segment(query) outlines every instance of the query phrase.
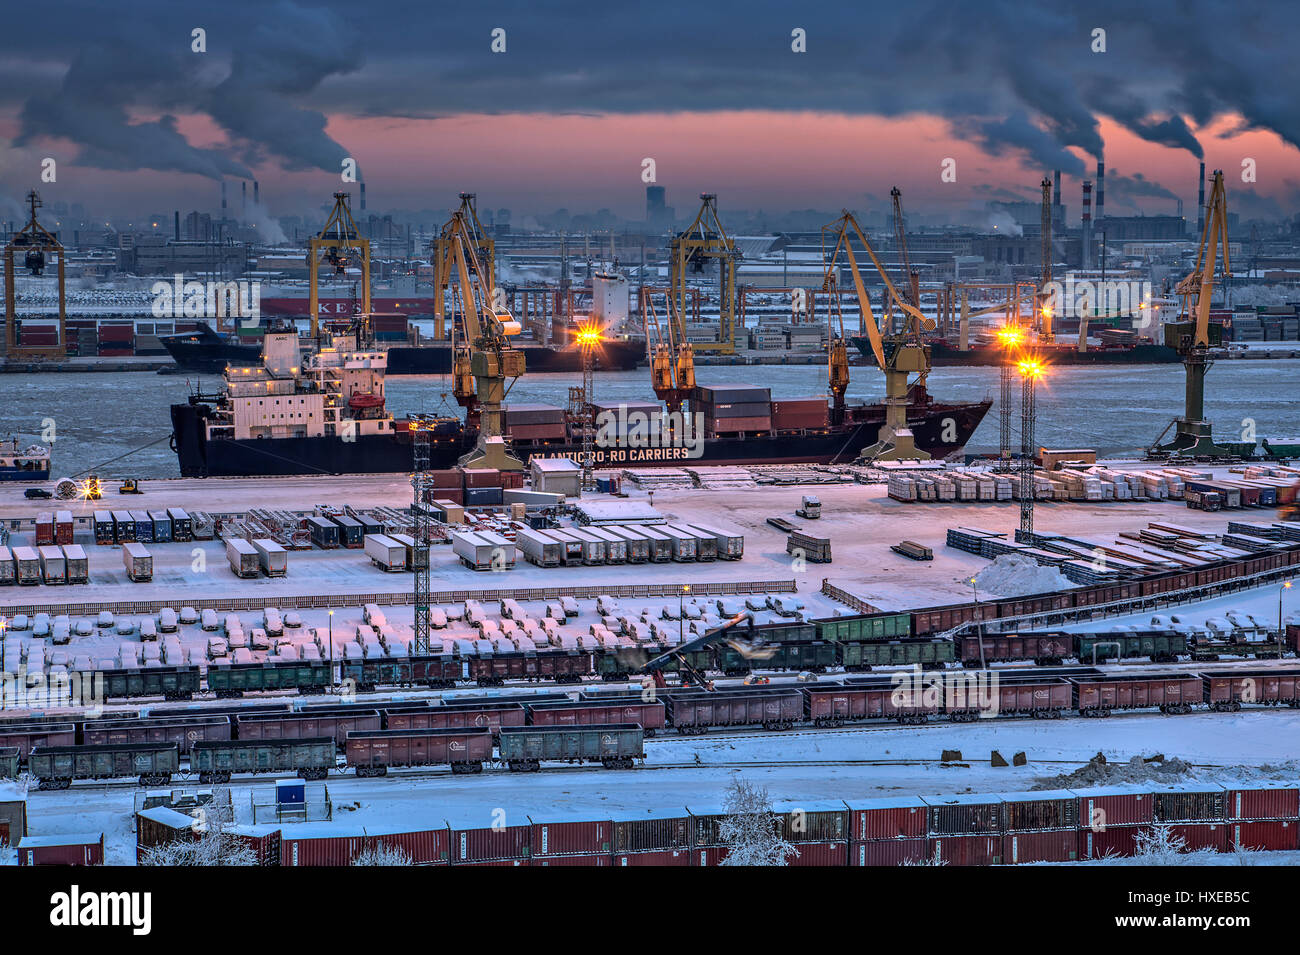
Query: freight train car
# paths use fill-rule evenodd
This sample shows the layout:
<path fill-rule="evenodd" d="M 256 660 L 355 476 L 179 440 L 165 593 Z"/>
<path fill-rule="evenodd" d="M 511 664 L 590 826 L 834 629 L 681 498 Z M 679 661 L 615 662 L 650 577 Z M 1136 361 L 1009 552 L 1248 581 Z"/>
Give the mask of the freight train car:
<path fill-rule="evenodd" d="M 26 723 L 17 722 L 0 724 L 0 747 L 16 749 L 21 763 L 26 763 L 29 755 L 34 748 L 67 747 L 77 745 L 77 725 L 73 722 L 56 722 L 43 720 Z"/>
<path fill-rule="evenodd" d="M 600 724 L 570 727 L 505 727 L 501 730 L 499 751 L 501 758 L 511 771 L 538 771 L 542 761 L 557 761 L 573 763 L 599 762 L 607 769 L 632 768 L 635 759 L 644 759 L 644 730 L 637 724 Z"/>
<path fill-rule="evenodd" d="M 195 742 L 209 740 L 230 740 L 233 736 L 230 716 L 188 716 L 176 715 L 139 718 L 122 720 L 87 720 L 83 725 L 81 740 L 85 745 L 112 745 L 145 743 L 160 744 L 175 744 L 182 755 L 188 754 Z"/>
<path fill-rule="evenodd" d="M 485 701 L 445 703 L 441 705 L 419 706 L 415 705 L 386 707 L 381 708 L 385 729 L 392 730 L 448 729 L 487 729 L 495 737 L 503 726 L 524 726 L 528 720 L 524 705 L 518 702 L 489 700 Z"/>
<path fill-rule="evenodd" d="M 36 747 L 28 757 L 29 772 L 38 779 L 40 789 L 67 789 L 74 779 L 105 779 L 138 776 L 140 786 L 155 786 L 169 784 L 173 774 L 179 771 L 180 755 L 176 744 L 135 743 L 114 745 Z"/>
<path fill-rule="evenodd" d="M 646 701 L 638 693 L 616 696 L 609 694 L 589 695 L 578 701 L 563 701 L 530 703 L 526 706 L 529 726 L 582 726 L 594 724 L 610 725 L 618 723 L 640 725 L 646 737 L 651 737 L 666 726 L 665 704 L 657 700 Z"/>
<path fill-rule="evenodd" d="M 236 736 L 241 741 L 301 740 L 329 737 L 341 751 L 350 732 L 374 731 L 380 730 L 382 720 L 378 710 L 354 706 L 328 708 L 333 711 L 308 710 L 285 715 L 274 714 L 243 716 L 235 717 Z"/>
<path fill-rule="evenodd" d="M 448 765 L 455 774 L 482 772 L 484 762 L 491 760 L 493 755 L 493 735 L 489 729 L 440 728 L 436 729 L 396 729 L 349 733 L 345 742 L 346 765 L 355 768 L 359 777 L 387 775 L 388 767 Z"/>
<path fill-rule="evenodd" d="M 17 779 L 20 763 L 18 746 L 0 746 L 0 779 L 8 778 Z"/>
<path fill-rule="evenodd" d="M 215 664 L 209 667 L 207 676 L 208 688 L 220 698 L 239 697 L 248 692 L 294 689 L 305 694 L 322 692 L 332 681 L 329 661 L 278 661 L 261 663 Z"/>
<path fill-rule="evenodd" d="M 124 698 L 160 696 L 168 700 L 189 700 L 201 687 L 201 675 L 198 666 L 182 665 L 124 669 L 114 669 L 95 671 L 95 678 L 102 676 L 104 683 L 104 698 Z"/>
<path fill-rule="evenodd" d="M 789 728 L 802 719 L 804 707 L 802 691 L 795 688 L 770 687 L 765 689 L 746 688 L 664 693 L 670 725 L 682 734 L 704 734 L 712 727 L 757 726 L 772 730 Z"/>
<path fill-rule="evenodd" d="M 330 736 L 296 740 L 266 741 L 233 740 L 225 742 L 214 741 L 196 742 L 191 749 L 190 770 L 199 775 L 200 782 L 211 783 L 228 782 L 233 773 L 295 772 L 299 776 L 308 780 L 324 779 L 329 769 L 335 767 L 335 742 Z"/>

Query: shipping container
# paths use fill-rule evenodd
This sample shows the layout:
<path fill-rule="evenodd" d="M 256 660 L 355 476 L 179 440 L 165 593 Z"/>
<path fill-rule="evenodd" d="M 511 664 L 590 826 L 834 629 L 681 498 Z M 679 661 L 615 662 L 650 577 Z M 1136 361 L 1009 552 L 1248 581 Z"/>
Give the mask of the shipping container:
<path fill-rule="evenodd" d="M 340 530 L 339 525 L 321 516 L 311 516 L 306 519 L 306 526 L 310 533 L 311 540 L 314 546 L 324 549 L 331 549 L 340 547 Z"/>
<path fill-rule="evenodd" d="M 62 547 L 65 566 L 65 579 L 68 584 L 84 584 L 89 583 L 88 558 L 81 545 L 73 544 L 67 544 Z M 3 583 L 3 570 L 0 566 L 0 583 Z"/>
<path fill-rule="evenodd" d="M 409 831 L 401 830 L 398 824 L 381 825 L 369 824 L 364 829 L 368 847 L 384 847 L 401 851 L 411 858 L 411 865 L 444 865 L 449 863 L 449 833 L 445 827 Z"/>
<path fill-rule="evenodd" d="M 0 586 L 8 586 L 17 584 L 17 573 L 13 553 L 9 547 L 0 545 Z"/>
<path fill-rule="evenodd" d="M 287 575 L 287 551 L 283 546 L 272 540 L 263 538 L 251 540 L 251 544 L 256 551 L 259 567 L 262 573 L 269 577 L 282 577 Z"/>
<path fill-rule="evenodd" d="M 667 850 L 650 850 L 634 852 L 620 852 L 613 855 L 613 865 L 621 867 L 634 866 L 691 866 L 691 851 L 687 849 L 669 849 Z"/>
<path fill-rule="evenodd" d="M 180 542 L 187 542 L 193 539 L 192 519 L 184 509 L 172 507 L 166 511 L 171 521 L 172 529 L 172 540 Z"/>
<path fill-rule="evenodd" d="M 1233 820 L 1260 820 L 1297 819 L 1300 815 L 1300 789 L 1293 783 L 1282 782 L 1274 783 L 1261 781 L 1252 783 L 1250 788 L 1229 789 L 1227 795 L 1227 818 Z"/>
<path fill-rule="evenodd" d="M 608 855 L 613 851 L 612 824 L 609 820 L 588 820 L 584 819 L 539 821 L 530 816 L 529 820 L 532 826 L 531 839 L 531 859 L 553 856 L 578 856 L 600 854 Z"/>
<path fill-rule="evenodd" d="M 332 515 L 330 519 L 339 526 L 339 539 L 342 546 L 348 549 L 362 549 L 365 534 L 364 527 L 361 522 L 352 517 L 344 515 Z"/>
<path fill-rule="evenodd" d="M 1073 829 L 1078 825 L 1078 795 L 1070 790 L 1045 790 L 1033 792 L 998 793 L 1002 803 L 1002 826 L 1005 832 L 1022 832 L 1042 830 Z"/>
<path fill-rule="evenodd" d="M 397 572 L 404 571 L 407 566 L 407 552 L 405 546 L 400 542 L 389 536 L 380 534 L 373 534 L 364 536 L 364 546 L 365 552 L 373 564 L 386 572 Z"/>
<path fill-rule="evenodd" d="M 115 539 L 117 543 L 127 543 L 136 541 L 135 530 L 135 522 L 128 510 L 115 510 L 111 512 L 114 525 Z"/>
<path fill-rule="evenodd" d="M 1236 847 L 1250 850 L 1267 851 L 1295 851 L 1300 849 L 1300 824 L 1294 819 L 1276 819 L 1270 820 L 1235 821 L 1228 824 L 1228 841 L 1225 849 L 1230 850 Z"/>
<path fill-rule="evenodd" d="M 355 858 L 366 848 L 367 838 L 363 827 L 331 823 L 299 824 L 285 827 L 281 832 L 281 866 L 324 866 L 341 867 L 350 866 Z"/>
<path fill-rule="evenodd" d="M 130 518 L 134 525 L 134 540 L 143 543 L 153 542 L 154 523 L 147 510 L 141 510 L 129 511 Z"/>
<path fill-rule="evenodd" d="M 1225 823 L 1193 823 L 1181 822 L 1168 824 L 1172 836 L 1183 840 L 1183 851 L 1191 852 L 1204 849 L 1222 853 L 1228 850 L 1229 825 Z"/>
<path fill-rule="evenodd" d="M 850 836 L 855 843 L 879 840 L 923 840 L 928 833 L 928 805 L 917 795 L 847 800 L 846 804 L 850 814 Z"/>
<path fill-rule="evenodd" d="M 933 835 L 929 841 L 927 857 L 952 866 L 971 866 L 998 865 L 1002 863 L 1002 836 L 998 833 L 984 835 Z"/>
<path fill-rule="evenodd" d="M 650 541 L 635 528 L 628 526 L 608 525 L 603 528 L 606 532 L 622 539 L 626 545 L 628 563 L 644 563 L 650 559 Z"/>
<path fill-rule="evenodd" d="M 60 545 L 71 544 L 74 538 L 75 524 L 72 512 L 68 510 L 60 510 L 55 513 L 55 528 L 54 543 Z"/>
<path fill-rule="evenodd" d="M 1154 797 L 1150 791 L 1136 790 L 1129 787 L 1101 787 L 1078 791 L 1078 825 L 1083 828 L 1105 828 L 1149 824 L 1154 820 Z"/>
<path fill-rule="evenodd" d="M 689 818 L 679 810 L 665 809 L 656 809 L 638 813 L 626 812 L 621 816 L 616 815 L 612 822 L 613 830 L 613 851 L 621 853 L 635 853 L 684 849 L 691 844 Z"/>
<path fill-rule="evenodd" d="M 141 543 L 125 543 L 122 550 L 124 567 L 125 567 L 128 579 L 134 582 L 143 582 L 151 580 L 153 576 L 153 557 Z"/>
<path fill-rule="evenodd" d="M 992 833 L 999 833 L 1003 830 L 1001 798 L 995 794 L 953 794 L 949 795 L 921 797 L 929 808 L 928 826 L 930 835 Z"/>
<path fill-rule="evenodd" d="M 53 512 L 39 512 L 35 520 L 35 544 L 38 548 L 43 545 L 52 545 L 55 541 L 55 524 Z"/>
<path fill-rule="evenodd" d="M 1082 828 L 1077 831 L 1078 848 L 1077 858 L 1081 860 L 1100 859 L 1110 857 L 1133 857 L 1136 853 L 1136 840 L 1139 832 L 1149 831 L 1151 827 L 1146 825 L 1114 825 L 1095 828 Z"/>
<path fill-rule="evenodd" d="M 42 575 L 40 557 L 36 549 L 23 546 L 15 546 L 12 550 L 15 566 L 15 574 L 18 585 L 36 585 L 41 583 Z"/>
<path fill-rule="evenodd" d="M 116 542 L 115 527 L 111 512 L 106 510 L 95 510 L 93 514 L 92 526 L 96 545 L 108 545 Z"/>
<path fill-rule="evenodd" d="M 676 525 L 685 530 L 692 531 L 705 538 L 712 537 L 714 541 L 714 553 L 717 558 L 731 560 L 737 560 L 743 558 L 744 544 L 744 536 L 738 532 L 730 532 L 696 523 Z M 702 559 L 707 559 L 701 554 Z"/>
<path fill-rule="evenodd" d="M 1078 829 L 1073 828 L 1014 832 L 1007 832 L 1003 838 L 1002 862 L 1009 865 L 1039 862 L 1062 862 L 1075 861 L 1078 857 Z"/>
<path fill-rule="evenodd" d="M 923 838 L 887 839 L 851 843 L 849 849 L 849 866 L 899 866 L 907 864 L 918 864 L 928 860 L 929 840 Z"/>
<path fill-rule="evenodd" d="M 563 560 L 563 546 L 545 530 L 526 528 L 519 528 L 516 532 L 516 544 L 525 559 L 538 566 L 546 567 L 559 566 Z"/>
<path fill-rule="evenodd" d="M 226 557 L 231 570 L 238 578 L 252 578 L 260 576 L 260 564 L 258 551 L 249 540 L 233 537 L 226 540 L 225 545 Z"/>
<path fill-rule="evenodd" d="M 666 562 L 673 560 L 674 546 L 673 540 L 656 528 L 649 526 L 639 526 L 634 530 L 649 541 L 650 557 L 651 562 Z"/>
<path fill-rule="evenodd" d="M 173 527 L 171 518 L 166 510 L 153 510 L 148 512 L 152 521 L 153 542 L 169 542 L 173 540 Z"/>
<path fill-rule="evenodd" d="M 449 832 L 452 864 L 476 862 L 529 860 L 531 853 L 532 826 L 527 824 L 496 827 L 484 827 L 473 824 L 481 821 L 478 816 L 468 820 L 452 819 L 447 822 Z"/>
<path fill-rule="evenodd" d="M 694 533 L 689 533 L 679 530 L 669 524 L 656 526 L 655 531 L 670 540 L 672 545 L 672 559 L 678 561 L 693 561 L 697 559 L 697 539 Z"/>
<path fill-rule="evenodd" d="M 104 833 L 90 834 L 27 835 L 22 837 L 17 848 L 19 866 L 47 865 L 76 866 L 104 865 Z"/>
<path fill-rule="evenodd" d="M 66 584 L 66 561 L 61 548 L 52 544 L 39 547 L 38 552 L 40 561 L 42 578 L 45 584 L 50 585 Z"/>
<path fill-rule="evenodd" d="M 1227 793 L 1222 787 L 1207 783 L 1187 783 L 1183 784 L 1164 784 L 1154 788 L 1154 819 L 1159 822 L 1184 822 L 1217 821 L 1225 819 Z"/>

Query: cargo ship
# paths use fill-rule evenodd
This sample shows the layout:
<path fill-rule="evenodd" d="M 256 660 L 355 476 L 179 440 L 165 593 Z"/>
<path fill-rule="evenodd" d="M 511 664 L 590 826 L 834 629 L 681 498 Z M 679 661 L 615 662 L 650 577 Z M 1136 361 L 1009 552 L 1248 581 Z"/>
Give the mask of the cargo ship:
<path fill-rule="evenodd" d="M 194 330 L 160 337 L 163 346 L 181 370 L 218 375 L 229 365 L 255 365 L 260 361 L 261 349 L 260 339 L 218 334 L 207 322 L 198 321 Z M 377 338 L 375 345 L 386 353 L 388 375 L 422 375 L 449 374 L 452 369 L 452 348 L 449 342 L 425 342 L 415 345 L 398 343 Z M 533 373 L 577 372 L 582 370 L 582 355 L 576 347 L 556 347 L 521 341 L 516 345 L 526 353 L 526 367 Z M 605 342 L 595 361 L 596 370 L 632 370 L 645 360 L 646 349 L 644 341 L 615 339 Z M 407 342 L 406 320 L 401 318 L 401 342 Z M 258 327 L 258 333 L 263 333 L 269 324 Z"/>
<path fill-rule="evenodd" d="M 172 445 L 184 477 L 404 472 L 411 469 L 412 451 L 408 422 L 394 418 L 385 409 L 384 383 L 388 356 L 383 350 L 357 348 L 354 337 L 341 336 L 331 345 L 303 359 L 294 331 L 272 331 L 266 335 L 259 365 L 225 368 L 223 390 L 214 394 L 194 393 L 186 402 L 171 405 Z M 664 441 L 620 430 L 612 440 L 598 440 L 594 451 L 596 468 L 795 463 L 850 464 L 862 449 L 876 442 L 886 414 L 883 403 L 846 405 L 842 420 L 833 424 L 825 398 L 766 401 L 725 402 L 727 389 L 698 389 L 687 410 L 702 424 L 693 441 L 685 429 Z M 991 406 L 991 400 L 955 404 L 937 401 L 919 384 L 910 391 L 908 417 L 918 447 L 938 458 L 959 455 Z M 506 428 L 511 450 L 521 459 L 581 456 L 580 432 L 564 409 L 541 406 L 507 407 Z M 477 428 L 458 417 L 449 415 L 433 423 L 430 468 L 449 468 L 478 442 Z M 592 410 L 661 412 L 662 405 L 648 403 L 594 406 Z"/>
<path fill-rule="evenodd" d="M 1059 341 L 1051 343 L 1035 343 L 1032 348 L 1046 363 L 1054 365 L 1157 364 L 1180 362 L 1181 358 L 1175 350 L 1164 345 L 1145 341 L 1108 341 L 1104 339 L 1101 344 L 1090 343 L 1086 352 L 1079 352 L 1075 341 Z M 926 342 L 930 349 L 932 366 L 999 366 L 1005 363 L 1007 353 L 1005 347 L 995 342 L 973 342 L 968 350 L 962 351 L 956 343 L 943 339 L 933 339 Z M 866 336 L 853 336 L 852 341 L 868 364 L 874 364 L 875 360 L 870 341 Z"/>
<path fill-rule="evenodd" d="M 43 446 L 32 444 L 23 447 L 15 436 L 7 439 L 0 439 L 0 482 L 39 482 L 48 480 L 50 476 L 50 450 Z"/>

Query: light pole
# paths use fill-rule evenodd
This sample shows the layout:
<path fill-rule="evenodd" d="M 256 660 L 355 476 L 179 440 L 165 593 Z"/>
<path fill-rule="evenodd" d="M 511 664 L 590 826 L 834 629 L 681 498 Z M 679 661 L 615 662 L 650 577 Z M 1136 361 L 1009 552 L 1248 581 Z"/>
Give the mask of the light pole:
<path fill-rule="evenodd" d="M 679 597 L 679 645 L 684 642 L 684 598 L 690 591 L 690 585 L 683 585 Z"/>
<path fill-rule="evenodd" d="M 976 618 L 975 623 L 976 632 L 980 655 L 981 670 L 986 670 L 985 652 L 983 642 L 982 624 L 979 618 L 979 603 L 976 578 L 973 576 L 968 579 L 973 591 Z"/>
<path fill-rule="evenodd" d="M 1020 489 L 1020 534 L 1015 538 L 1023 543 L 1032 543 L 1034 495 L 1034 471 L 1035 439 L 1034 434 L 1036 417 L 1035 400 L 1035 381 L 1044 374 L 1044 367 L 1041 361 L 1030 356 L 1019 361 L 1017 366 L 1022 379 L 1021 458 L 1019 463 Z"/>
<path fill-rule="evenodd" d="M 5 645 L 5 635 L 8 625 L 7 617 L 0 616 L 0 661 L 3 661 Z M 0 697 L 0 708 L 5 708 L 8 702 L 1 694 Z M 2 693 L 3 684 L 0 682 L 0 693 Z"/>
<path fill-rule="evenodd" d="M 332 633 L 332 621 L 334 614 L 334 610 L 330 609 L 328 613 L 329 656 L 330 676 L 330 684 L 332 689 L 336 684 L 334 666 L 334 647 Z"/>
<path fill-rule="evenodd" d="M 1280 660 L 1282 653 L 1282 646 L 1284 639 L 1283 606 L 1283 598 L 1286 591 L 1292 588 L 1292 581 L 1285 581 L 1279 589 L 1278 618 L 1278 657 Z M 0 621 L 0 635 L 3 631 L 3 623 Z"/>

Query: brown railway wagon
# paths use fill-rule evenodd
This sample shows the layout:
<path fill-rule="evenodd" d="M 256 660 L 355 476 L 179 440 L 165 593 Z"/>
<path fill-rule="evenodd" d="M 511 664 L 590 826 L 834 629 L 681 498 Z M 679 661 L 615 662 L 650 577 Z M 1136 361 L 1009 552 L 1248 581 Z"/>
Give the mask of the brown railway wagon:
<path fill-rule="evenodd" d="M 710 727 L 723 726 L 761 725 L 766 729 L 779 729 L 791 726 L 803 716 L 803 694 L 798 690 L 775 689 L 770 691 L 720 690 L 705 692 L 671 693 L 667 695 L 667 710 L 673 726 L 682 734 L 706 733 Z"/>
<path fill-rule="evenodd" d="M 385 728 L 391 730 L 434 729 L 488 729 L 495 737 L 503 726 L 522 726 L 526 724 L 526 712 L 524 706 L 518 703 L 489 703 L 456 703 L 420 708 L 381 708 Z"/>
<path fill-rule="evenodd" d="M 646 702 L 638 696 L 613 700 L 586 699 L 570 702 L 547 702 L 527 705 L 529 725 L 544 726 L 606 725 L 617 723 L 636 723 L 642 727 L 647 737 L 666 727 L 666 709 L 664 703 L 658 700 Z"/>
<path fill-rule="evenodd" d="M 1255 704 L 1300 706 L 1300 670 L 1235 670 L 1230 672 L 1202 674 L 1202 700 L 1216 711 L 1240 710 L 1242 703 Z"/>
<path fill-rule="evenodd" d="M 1030 660 L 1042 663 L 1057 663 L 1073 655 L 1072 642 L 1067 633 L 1027 634 L 1006 633 L 980 636 L 972 635 L 959 637 L 959 659 L 967 666 L 978 666 L 985 663 Z"/>
<path fill-rule="evenodd" d="M 880 719 L 892 719 L 904 723 L 921 723 L 940 711 L 941 701 L 938 694 L 926 691 L 930 684 L 922 678 L 913 686 L 895 684 L 890 677 L 852 677 L 845 680 L 842 689 L 847 699 L 843 703 L 838 695 L 828 697 L 821 692 L 825 688 L 812 685 L 805 687 L 805 693 L 809 695 L 809 718 L 816 722 L 828 704 L 847 714 L 843 718 L 832 716 L 832 721 Z M 810 702 L 815 695 L 817 703 Z"/>
<path fill-rule="evenodd" d="M 338 747 L 342 748 L 350 732 L 374 731 L 381 729 L 381 717 L 376 709 L 357 709 L 346 713 L 298 713 L 285 716 L 263 715 L 248 717 L 235 717 L 235 729 L 238 740 L 286 740 L 328 737 L 333 739 Z"/>
<path fill-rule="evenodd" d="M 139 718 L 131 720 L 114 720 L 86 721 L 83 727 L 83 742 L 87 745 L 113 745 L 143 743 L 176 743 L 181 754 L 188 754 L 194 742 L 205 741 L 228 741 L 232 739 L 232 724 L 230 716 L 188 717 Z"/>
<path fill-rule="evenodd" d="M 1063 713 L 1072 709 L 1072 687 L 1064 677 L 1007 674 L 996 671 L 986 673 L 968 672 L 966 686 L 955 682 L 948 684 L 944 697 L 944 712 L 955 721 L 968 721 L 976 719 L 991 706 L 997 715 L 1027 714 L 1035 718 L 1059 718 Z"/>
<path fill-rule="evenodd" d="M 76 725 L 71 722 L 38 722 L 34 723 L 13 723 L 0 726 L 0 747 L 12 747 L 17 749 L 20 762 L 25 762 L 32 749 L 36 747 L 72 746 L 76 744 Z"/>
<path fill-rule="evenodd" d="M 1069 609 L 1074 606 L 1074 594 L 1070 591 L 1019 598 L 1002 599 L 995 601 L 998 611 L 997 616 L 1001 618 Z"/>
<path fill-rule="evenodd" d="M 1168 714 L 1186 713 L 1202 701 L 1203 689 L 1201 676 L 1194 674 L 1137 674 L 1087 675 L 1069 678 L 1073 688 L 1073 708 L 1084 716 L 1107 716 L 1114 710 L 1149 708 L 1155 707 Z"/>
<path fill-rule="evenodd" d="M 945 631 L 961 624 L 976 620 L 992 620 L 997 618 L 997 606 L 989 603 L 976 604 L 967 603 L 920 609 L 913 612 L 913 636 L 921 636 Z"/>
<path fill-rule="evenodd" d="M 466 661 L 469 677 L 481 686 L 500 686 L 507 680 L 525 679 L 563 683 L 577 683 L 594 673 L 592 654 L 588 652 L 538 651 L 494 654 L 490 657 L 472 658 Z"/>
<path fill-rule="evenodd" d="M 454 773 L 481 772 L 484 762 L 493 759 L 493 735 L 487 730 L 425 729 L 421 730 L 394 730 L 353 732 L 348 734 L 345 744 L 346 764 L 356 769 L 358 776 L 385 776 L 390 766 L 450 765 Z"/>

